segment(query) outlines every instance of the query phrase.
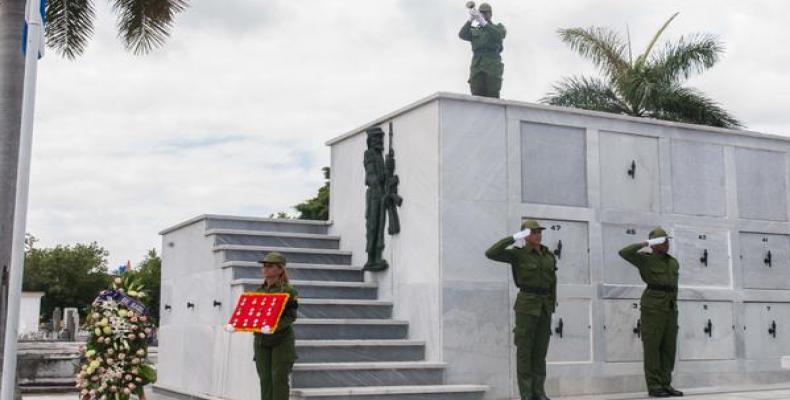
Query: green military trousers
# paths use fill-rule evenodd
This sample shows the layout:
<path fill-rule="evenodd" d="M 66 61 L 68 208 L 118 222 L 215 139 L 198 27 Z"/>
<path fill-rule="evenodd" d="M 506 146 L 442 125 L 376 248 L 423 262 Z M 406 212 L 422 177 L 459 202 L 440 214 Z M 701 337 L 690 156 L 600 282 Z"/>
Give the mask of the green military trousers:
<path fill-rule="evenodd" d="M 289 332 L 280 340 L 275 344 L 265 343 L 265 339 L 259 335 L 255 335 L 254 343 L 255 363 L 260 382 L 261 400 L 288 400 L 290 391 L 289 382 L 289 378 L 296 356 L 293 330 L 289 328 Z"/>
<path fill-rule="evenodd" d="M 546 357 L 550 340 L 551 314 L 545 308 L 541 307 L 540 315 L 536 316 L 517 311 L 515 315 L 516 323 L 514 331 L 514 341 L 517 348 L 516 356 L 517 370 L 517 379 L 521 400 L 528 400 L 533 396 L 545 395 L 544 385 L 546 377 Z"/>
<path fill-rule="evenodd" d="M 672 375 L 675 363 L 678 326 L 678 315 L 677 310 L 646 309 L 641 308 L 641 332 L 644 356 L 644 372 L 648 391 L 670 387 Z"/>
<path fill-rule="evenodd" d="M 501 76 L 490 74 L 483 72 L 479 72 L 470 78 L 469 82 L 472 95 L 499 98 L 502 84 L 502 80 Z"/>

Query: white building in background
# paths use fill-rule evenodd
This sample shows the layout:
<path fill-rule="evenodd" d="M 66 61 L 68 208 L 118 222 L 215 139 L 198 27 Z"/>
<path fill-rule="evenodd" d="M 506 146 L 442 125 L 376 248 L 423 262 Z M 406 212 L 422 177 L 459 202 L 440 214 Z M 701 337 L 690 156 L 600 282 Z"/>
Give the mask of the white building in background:
<path fill-rule="evenodd" d="M 22 336 L 36 333 L 39 329 L 39 323 L 41 299 L 44 296 L 44 292 L 23 292 L 21 298 L 20 307 L 19 336 Z"/>

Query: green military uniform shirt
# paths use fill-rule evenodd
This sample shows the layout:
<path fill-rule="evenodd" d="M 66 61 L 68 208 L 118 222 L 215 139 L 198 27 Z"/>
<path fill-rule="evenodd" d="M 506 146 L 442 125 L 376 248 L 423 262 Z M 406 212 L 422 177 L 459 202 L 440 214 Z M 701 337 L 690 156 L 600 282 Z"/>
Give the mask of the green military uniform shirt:
<path fill-rule="evenodd" d="M 292 334 L 292 329 L 293 322 L 297 319 L 298 293 L 296 289 L 289 284 L 278 284 L 267 287 L 264 282 L 256 291 L 262 293 L 289 293 L 289 299 L 282 314 L 275 332 L 269 335 L 265 335 L 261 333 L 254 333 L 257 342 L 265 346 L 274 346 L 280 343 L 285 338 Z"/>
<path fill-rule="evenodd" d="M 468 21 L 461 29 L 458 36 L 463 40 L 471 42 L 473 53 L 473 57 L 470 69 L 470 81 L 476 74 L 483 73 L 500 78 L 502 78 L 504 67 L 500 54 L 503 50 L 503 41 L 506 35 L 506 28 L 500 23 L 496 23 L 489 22 L 487 25 L 479 27 L 473 27 L 471 21 Z"/>
<path fill-rule="evenodd" d="M 639 252 L 640 249 L 644 247 L 642 243 L 636 243 L 625 247 L 619 252 L 620 256 L 638 268 L 641 277 L 644 282 L 649 285 L 663 286 L 669 288 L 673 288 L 675 292 L 669 292 L 661 290 L 646 289 L 641 298 L 641 307 L 646 308 L 664 310 L 677 310 L 677 292 L 679 273 L 679 264 L 675 258 L 668 254 L 655 254 Z"/>
<path fill-rule="evenodd" d="M 546 290 L 548 295 L 535 294 L 522 291 L 518 293 L 514 308 L 515 312 L 538 316 L 543 308 L 550 314 L 555 311 L 557 282 L 556 273 L 556 260 L 554 254 L 546 247 L 542 245 L 537 249 L 527 245 L 522 248 L 509 247 L 516 243 L 512 237 L 508 237 L 499 241 L 486 251 L 486 256 L 490 259 L 511 264 L 512 273 L 516 285 L 520 288 L 535 288 Z"/>

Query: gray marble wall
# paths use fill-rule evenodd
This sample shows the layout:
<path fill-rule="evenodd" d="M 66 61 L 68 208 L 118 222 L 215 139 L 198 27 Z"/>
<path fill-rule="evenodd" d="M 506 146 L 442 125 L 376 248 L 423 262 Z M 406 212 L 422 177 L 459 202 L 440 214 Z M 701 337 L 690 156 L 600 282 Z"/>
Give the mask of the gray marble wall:
<path fill-rule="evenodd" d="M 394 300 L 397 317 L 409 320 L 411 338 L 427 340 L 429 358 L 448 362 L 447 379 L 453 383 L 482 383 L 491 386 L 487 399 L 516 397 L 514 359 L 512 302 L 516 295 L 507 266 L 486 260 L 482 252 L 495 241 L 517 230 L 523 218 L 533 217 L 552 227 L 545 236 L 545 244 L 555 250 L 563 242 L 559 266 L 559 307 L 554 317 L 554 328 L 563 320 L 564 335 L 553 335 L 549 357 L 551 395 L 643 390 L 640 340 L 634 330 L 638 322 L 638 299 L 643 287 L 636 271 L 615 254 L 623 245 L 643 240 L 654 225 L 664 225 L 674 238 L 672 253 L 681 260 L 681 330 L 676 381 L 682 386 L 787 380 L 790 375 L 780 369 L 779 357 L 790 353 L 787 339 L 768 332 L 771 327 L 790 325 L 790 226 L 788 219 L 789 140 L 780 137 L 616 116 L 523 103 L 439 93 L 373 122 L 379 124 L 395 119 L 396 143 L 404 192 L 404 233 L 390 243 L 391 270 L 368 278 L 379 281 L 386 298 Z M 365 191 L 359 174 L 364 143 L 359 129 L 331 142 L 333 166 L 333 233 L 343 236 L 344 249 L 355 251 L 355 262 L 365 255 L 358 252 L 364 237 L 358 210 Z M 709 319 L 713 329 L 706 333 Z"/>

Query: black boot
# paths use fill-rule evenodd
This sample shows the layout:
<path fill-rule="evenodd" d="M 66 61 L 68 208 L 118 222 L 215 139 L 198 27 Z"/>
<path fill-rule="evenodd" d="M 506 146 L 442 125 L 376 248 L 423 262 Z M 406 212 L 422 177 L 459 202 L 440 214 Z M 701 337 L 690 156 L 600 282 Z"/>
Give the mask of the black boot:
<path fill-rule="evenodd" d="M 664 389 L 660 389 L 650 390 L 648 393 L 649 397 L 661 397 L 659 398 L 671 397 L 671 394 Z"/>
<path fill-rule="evenodd" d="M 670 386 L 667 387 L 663 389 L 672 396 L 676 397 L 680 397 L 684 396 L 683 392 L 677 390 Z"/>

